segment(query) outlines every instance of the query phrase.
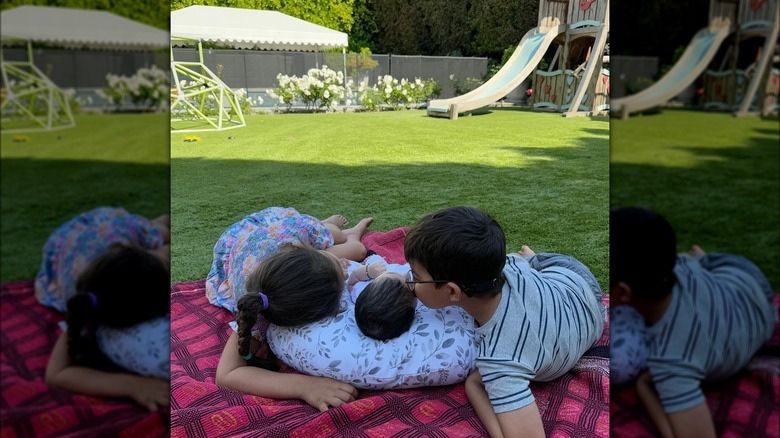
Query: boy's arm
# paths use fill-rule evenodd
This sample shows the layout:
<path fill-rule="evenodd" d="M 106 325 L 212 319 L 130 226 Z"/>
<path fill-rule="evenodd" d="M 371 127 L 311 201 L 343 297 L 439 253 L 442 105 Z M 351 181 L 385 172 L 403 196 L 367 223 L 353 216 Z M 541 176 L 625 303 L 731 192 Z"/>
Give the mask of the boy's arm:
<path fill-rule="evenodd" d="M 655 389 L 651 378 L 649 372 L 645 371 L 637 378 L 636 385 L 637 393 L 649 416 L 658 430 L 662 438 L 674 438 L 671 424 L 664 410 L 658 395 Z"/>
<path fill-rule="evenodd" d="M 336 407 L 355 400 L 358 394 L 356 389 L 351 385 L 328 378 L 286 373 L 280 373 L 248 365 L 238 351 L 238 334 L 232 333 L 226 344 L 219 361 L 216 373 L 216 384 L 245 393 L 267 398 L 282 399 L 301 399 L 322 412 L 327 410 L 329 406 Z"/>
<path fill-rule="evenodd" d="M 56 342 L 45 371 L 45 382 L 49 387 L 61 389 L 71 392 L 99 397 L 131 398 L 137 403 L 152 411 L 156 410 L 161 406 L 168 406 L 170 401 L 170 382 L 162 379 L 147 377 L 126 373 L 107 372 L 82 366 L 72 365 L 68 356 L 68 342 L 67 333 L 63 333 Z"/>
<path fill-rule="evenodd" d="M 716 433 L 715 428 L 710 411 L 705 401 L 704 402 L 688 410 L 672 414 L 668 414 L 668 418 L 675 438 L 716 438 Z"/>
<path fill-rule="evenodd" d="M 535 437 L 544 438 L 545 434 L 540 414 L 535 401 L 519 409 L 499 414 L 495 413 L 481 379 L 479 372 L 475 370 L 466 381 L 466 390 L 468 398 L 491 438 Z"/>
<path fill-rule="evenodd" d="M 670 414 L 666 414 L 651 380 L 649 372 L 645 372 L 637 379 L 637 392 L 651 419 L 659 430 L 660 435 L 664 438 L 715 438 L 716 434 L 710 411 L 705 402 L 685 411 Z"/>
<path fill-rule="evenodd" d="M 465 383 L 465 388 L 468 399 L 472 405 L 483 425 L 491 438 L 502 438 L 504 437 L 500 424 L 491 404 L 487 393 L 482 382 L 478 369 L 470 374 Z"/>

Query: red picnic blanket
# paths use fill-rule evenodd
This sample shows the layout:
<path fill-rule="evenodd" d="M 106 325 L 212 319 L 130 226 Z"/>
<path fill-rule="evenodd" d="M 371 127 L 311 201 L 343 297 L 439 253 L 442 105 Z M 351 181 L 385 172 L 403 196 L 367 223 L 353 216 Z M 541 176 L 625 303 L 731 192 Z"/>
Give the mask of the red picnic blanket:
<path fill-rule="evenodd" d="M 2 394 L 0 408 L 0 437 L 55 437 L 118 436 L 150 438 L 169 436 L 169 409 L 152 413 L 130 401 L 113 399 L 102 399 L 49 388 L 44 383 L 45 370 L 52 349 L 61 331 L 57 324 L 63 317 L 60 313 L 39 304 L 34 295 L 34 285 L 32 281 L 3 284 L 0 288 L 0 388 Z"/>
<path fill-rule="evenodd" d="M 301 400 L 277 400 L 248 395 L 215 385 L 215 373 L 221 351 L 231 331 L 227 323 L 234 318 L 227 310 L 210 305 L 205 296 L 204 285 L 202 281 L 175 284 L 172 288 L 171 362 L 171 429 L 173 437 L 232 436 L 275 437 L 399 436 L 408 437 L 483 437 L 487 434 L 466 396 L 463 383 L 449 386 L 387 391 L 360 390 L 357 401 L 321 413 Z M 590 437 L 605 437 L 609 435 L 608 394 L 609 390 L 608 322 L 602 337 L 567 375 L 553 382 L 533 383 L 531 387 L 541 411 L 547 436 Z M 392 263 L 404 263 L 403 243 L 408 227 L 384 232 L 369 232 L 362 239 L 366 246 Z M 296 372 L 282 364 L 281 372 Z"/>
<path fill-rule="evenodd" d="M 713 417 L 718 436 L 725 438 L 732 437 L 780 437 L 780 318 L 777 318 L 773 336 L 751 361 L 745 369 L 730 378 L 720 382 L 706 382 L 702 384 L 708 405 Z M 657 436 L 658 432 L 639 400 L 634 386 L 629 384 L 613 388 L 611 396 L 611 435 L 616 438 L 623 437 L 632 438 Z M 780 295 L 773 296 L 773 303 L 776 309 L 780 306 Z"/>

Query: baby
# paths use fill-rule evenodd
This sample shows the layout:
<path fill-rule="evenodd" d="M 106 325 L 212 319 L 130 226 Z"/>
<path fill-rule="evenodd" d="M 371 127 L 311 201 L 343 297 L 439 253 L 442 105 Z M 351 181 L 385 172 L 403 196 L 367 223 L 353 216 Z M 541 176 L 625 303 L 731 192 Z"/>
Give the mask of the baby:
<path fill-rule="evenodd" d="M 406 282 L 406 274 L 409 270 L 409 265 L 400 265 L 388 264 L 378 255 L 371 255 L 362 264 L 352 263 L 349 269 L 350 274 L 347 282 L 351 296 L 355 304 L 355 320 L 362 333 L 366 336 L 383 341 L 395 338 L 409 330 L 414 320 L 417 303 L 416 298 Z"/>

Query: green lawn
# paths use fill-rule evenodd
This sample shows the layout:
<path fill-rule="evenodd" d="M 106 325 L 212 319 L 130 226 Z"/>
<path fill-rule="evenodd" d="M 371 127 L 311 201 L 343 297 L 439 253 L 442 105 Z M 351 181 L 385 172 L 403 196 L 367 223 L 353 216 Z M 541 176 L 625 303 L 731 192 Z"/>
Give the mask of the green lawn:
<path fill-rule="evenodd" d="M 461 118 L 456 121 L 426 117 L 424 111 L 368 113 L 249 115 L 246 128 L 199 134 L 201 142 L 184 143 L 184 133 L 171 134 L 172 218 L 172 281 L 204 279 L 211 265 L 213 247 L 223 230 L 247 214 L 271 206 L 289 206 L 321 218 L 338 212 L 354 222 L 364 216 L 375 216 L 374 231 L 412 225 L 420 216 L 444 206 L 469 205 L 487 210 L 501 223 L 508 237 L 508 248 L 513 251 L 526 243 L 539 252 L 560 252 L 576 256 L 590 267 L 604 286 L 608 278 L 608 147 L 609 129 L 608 118 L 566 119 L 557 114 L 501 109 L 496 109 L 487 114 Z"/>
<path fill-rule="evenodd" d="M 777 291 L 780 284 L 778 253 L 779 193 L 778 120 L 753 118 L 738 119 L 728 114 L 666 109 L 661 114 L 613 121 L 611 125 L 611 207 L 638 205 L 653 209 L 666 217 L 677 231 L 679 251 L 687 251 L 692 244 L 699 244 L 707 251 L 736 253 L 747 257 L 759 265 Z"/>
<path fill-rule="evenodd" d="M 13 134 L 3 134 L 0 138 L 2 144 L 0 173 L 2 177 L 0 206 L 2 211 L 1 270 L 2 282 L 34 278 L 41 263 L 41 250 L 48 236 L 58 225 L 79 213 L 101 205 L 122 206 L 132 212 L 154 217 L 168 210 L 170 201 L 169 144 L 169 123 L 167 114 L 125 114 L 121 115 L 88 115 L 76 117 L 76 127 L 57 131 L 24 134 L 30 138 L 30 142 L 15 143 Z"/>

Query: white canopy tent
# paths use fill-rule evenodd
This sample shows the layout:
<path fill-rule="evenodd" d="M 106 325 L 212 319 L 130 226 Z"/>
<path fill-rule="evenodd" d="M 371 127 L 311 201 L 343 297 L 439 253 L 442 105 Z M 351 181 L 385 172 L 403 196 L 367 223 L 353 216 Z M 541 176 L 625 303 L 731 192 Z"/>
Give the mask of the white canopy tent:
<path fill-rule="evenodd" d="M 196 5 L 171 12 L 171 70 L 174 76 L 172 92 L 172 118 L 175 109 L 207 122 L 211 126 L 204 129 L 179 129 L 175 132 L 186 132 L 227 129 L 245 126 L 243 115 L 233 92 L 222 80 L 203 64 L 202 42 L 209 42 L 238 49 L 249 49 L 291 51 L 317 51 L 341 47 L 346 70 L 345 48 L 348 44 L 348 34 L 321 26 L 275 11 L 271 11 Z M 174 61 L 173 47 L 197 43 L 200 63 Z M 203 113 L 209 100 L 224 103 L 218 106 L 216 116 Z M 225 108 L 225 102 L 230 107 L 230 114 Z M 193 67 L 200 67 L 200 72 L 193 71 Z M 180 80 L 180 77 L 188 78 L 190 82 Z M 236 115 L 235 121 L 231 116 Z"/>
<path fill-rule="evenodd" d="M 0 54 L 3 81 L 6 91 L 1 104 L 3 117 L 2 132 L 20 132 L 59 129 L 75 126 L 69 103 L 58 86 L 34 65 L 32 44 L 36 43 L 72 49 L 149 50 L 167 47 L 171 38 L 168 32 L 104 11 L 38 6 L 22 6 L 0 12 L 0 34 L 3 46 L 27 44 L 27 61 L 8 61 Z M 25 126 L 19 129 L 15 123 L 19 120 L 29 121 L 32 127 Z"/>

